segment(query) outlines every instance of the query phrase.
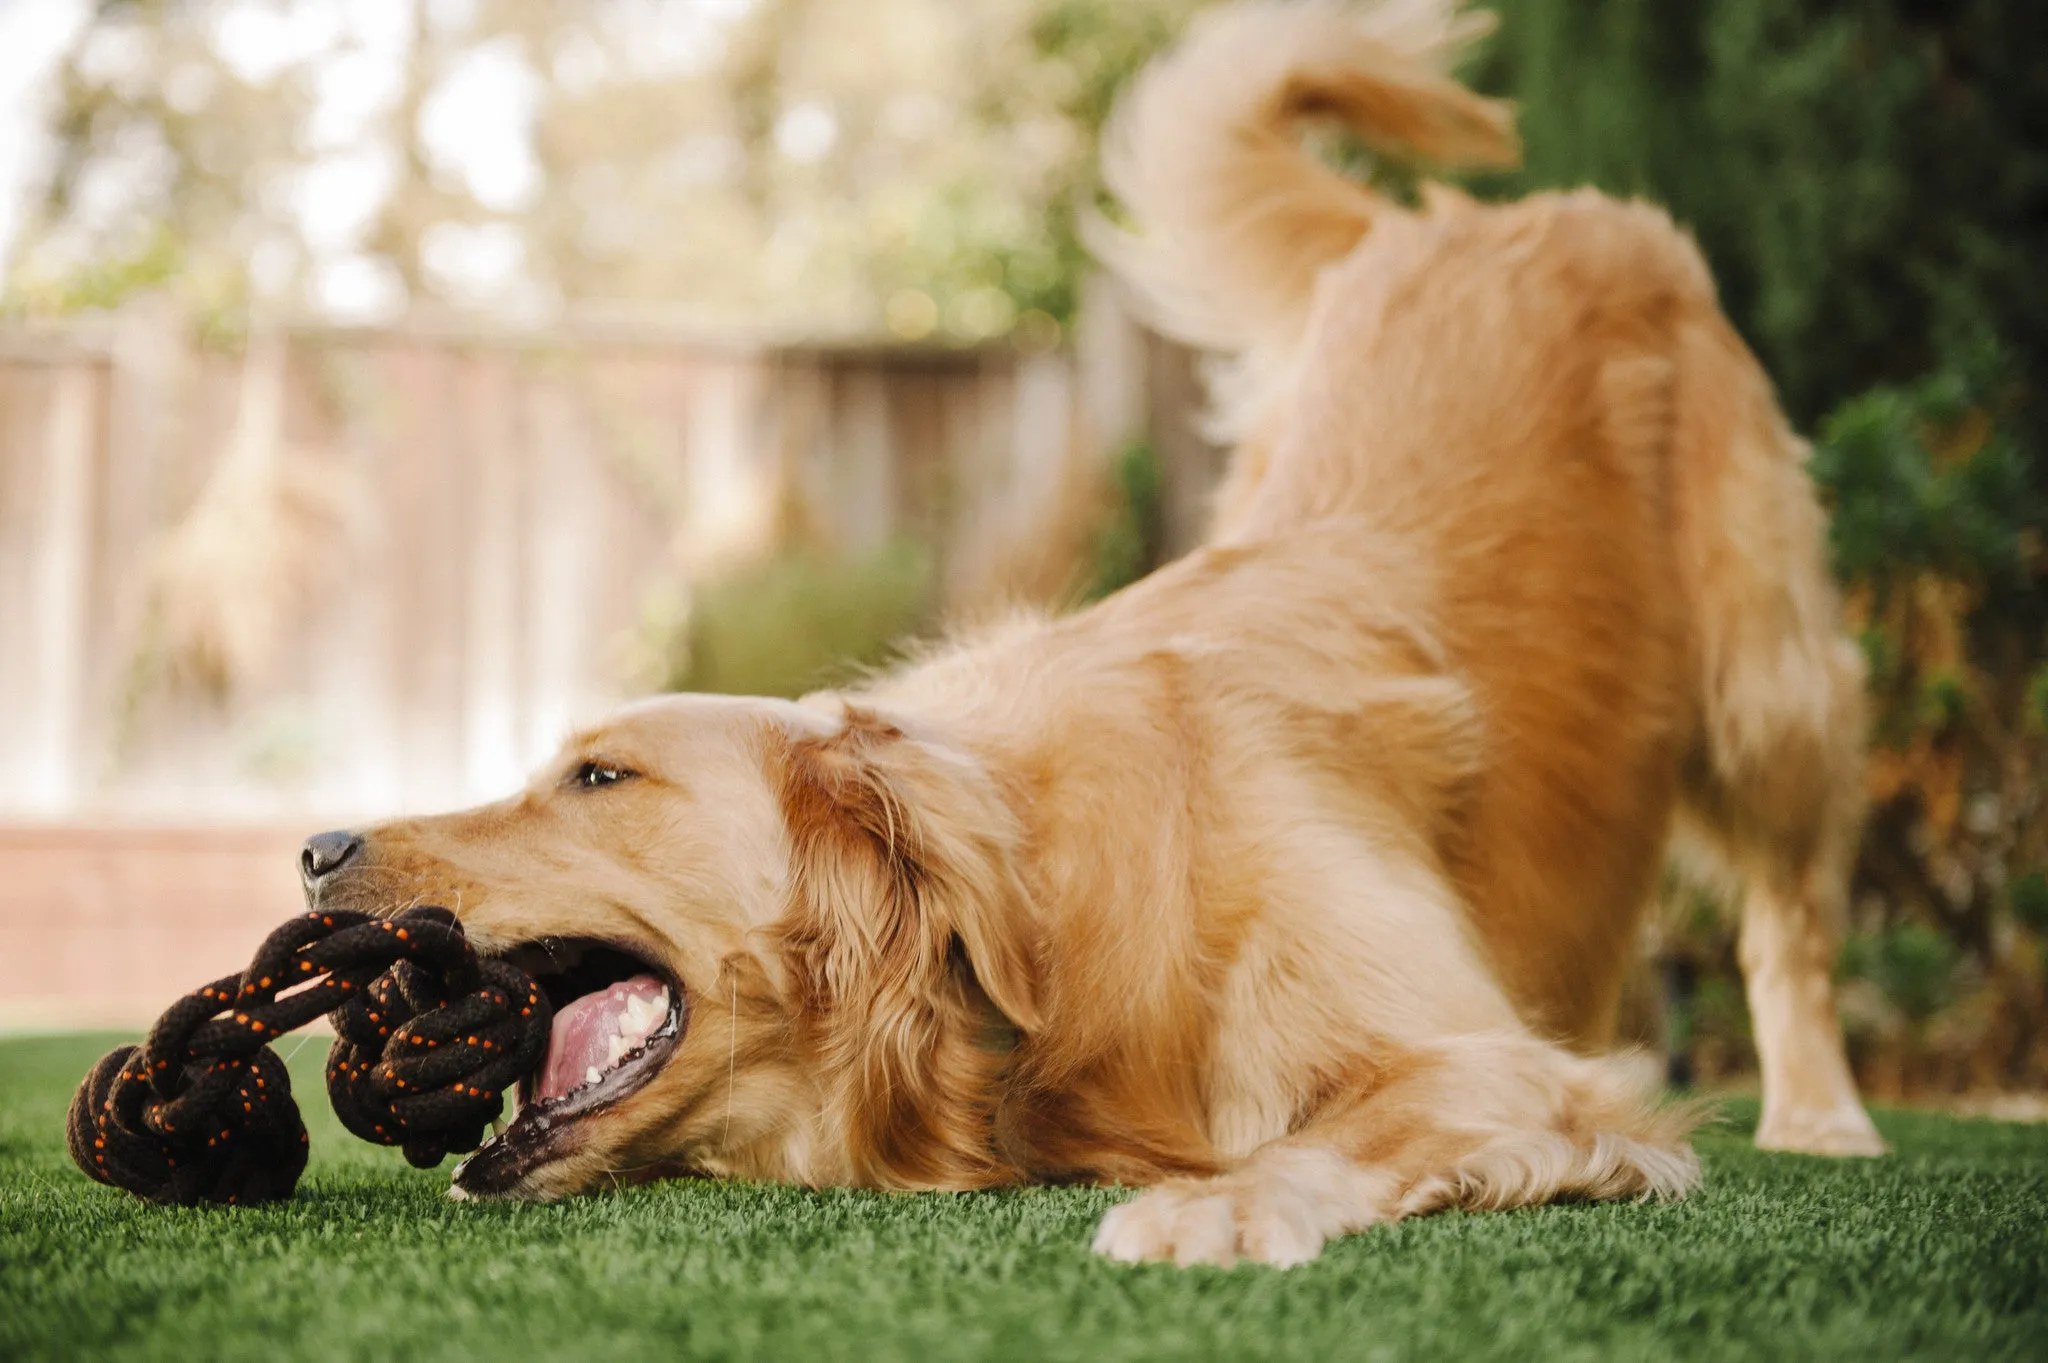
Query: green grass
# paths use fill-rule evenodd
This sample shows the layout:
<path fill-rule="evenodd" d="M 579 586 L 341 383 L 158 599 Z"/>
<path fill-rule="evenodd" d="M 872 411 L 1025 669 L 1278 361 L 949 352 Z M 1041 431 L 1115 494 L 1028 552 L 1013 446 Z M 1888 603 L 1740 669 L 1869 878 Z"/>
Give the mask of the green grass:
<path fill-rule="evenodd" d="M 450 1204 L 445 1179 L 346 1137 L 320 1095 L 317 1039 L 294 1058 L 296 1086 L 313 1132 L 313 1163 L 295 1201 L 277 1208 L 228 1210 L 162 1209 L 88 1182 L 64 1156 L 61 1118 L 72 1087 L 108 1037 L 0 1041 L 0 1359 L 580 1358 L 1013 1359 L 1263 1358 L 1460 1359 L 2048 1358 L 2048 1129 L 1897 1113 L 1879 1115 L 1897 1156 L 1868 1163 L 1760 1155 L 1745 1144 L 1753 1107 L 1700 1138 L 1707 1182 L 1683 1204 L 1574 1206 L 1420 1219 L 1335 1243 L 1316 1264 L 1289 1272 L 1115 1267 L 1085 1252 L 1094 1222 L 1118 1192 L 1044 1188 L 999 1194 L 895 1196 L 702 1183 L 655 1185 L 547 1206 Z"/>

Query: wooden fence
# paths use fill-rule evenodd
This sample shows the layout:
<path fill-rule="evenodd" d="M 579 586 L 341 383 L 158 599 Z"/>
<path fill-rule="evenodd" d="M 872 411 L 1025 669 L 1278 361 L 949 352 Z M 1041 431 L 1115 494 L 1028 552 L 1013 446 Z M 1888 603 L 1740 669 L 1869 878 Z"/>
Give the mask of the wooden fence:
<path fill-rule="evenodd" d="M 1004 567 L 1045 539 L 1110 451 L 1165 421 L 1164 448 L 1187 450 L 1167 508 L 1175 537 L 1186 540 L 1213 461 L 1186 432 L 1189 364 L 1104 305 L 1094 307 L 1073 351 L 1046 355 L 728 343 L 590 325 L 532 337 L 422 330 L 288 330 L 261 347 L 204 347 L 184 318 L 144 310 L 54 329 L 0 331 L 0 818 L 279 821 L 447 806 L 504 791 L 573 724 L 636 686 L 631 649 L 643 616 L 664 589 L 773 545 L 793 496 L 834 547 L 855 555 L 907 533 L 933 546 L 944 591 L 954 599 L 988 589 Z M 171 536 L 251 429 L 301 478 L 332 492 L 333 528 L 312 585 L 293 598 L 263 671 L 222 701 L 167 682 L 151 644 L 150 586 Z"/>

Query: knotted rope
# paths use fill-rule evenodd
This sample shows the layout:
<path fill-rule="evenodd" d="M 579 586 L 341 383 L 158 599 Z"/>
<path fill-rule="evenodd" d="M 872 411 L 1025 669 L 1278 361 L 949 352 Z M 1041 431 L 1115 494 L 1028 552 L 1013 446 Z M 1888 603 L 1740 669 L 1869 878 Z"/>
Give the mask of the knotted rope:
<path fill-rule="evenodd" d="M 390 919 L 339 911 L 309 913 L 285 923 L 266 939 L 245 972 L 214 981 L 167 1008 L 141 1047 L 123 1046 L 104 1056 L 82 1083 L 70 1107 L 67 1135 L 72 1158 L 89 1176 L 156 1201 L 180 1204 L 266 1202 L 290 1197 L 307 1161 L 307 1137 L 284 1064 L 267 1043 L 325 1013 L 339 1032 L 325 1069 L 330 1099 L 345 1128 L 366 1141 L 399 1146 L 413 1165 L 430 1168 L 451 1151 L 473 1151 L 500 1110 L 504 1091 L 540 1064 L 553 1014 L 537 984 L 508 963 L 479 959 L 451 912 L 421 906 Z"/>

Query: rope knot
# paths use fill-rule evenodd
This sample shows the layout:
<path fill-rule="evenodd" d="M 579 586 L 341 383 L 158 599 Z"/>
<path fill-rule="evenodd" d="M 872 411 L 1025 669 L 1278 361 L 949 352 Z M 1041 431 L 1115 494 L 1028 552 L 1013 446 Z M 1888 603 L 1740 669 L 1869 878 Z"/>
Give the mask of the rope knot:
<path fill-rule="evenodd" d="M 330 1098 L 345 1127 L 364 1140 L 401 1147 L 411 1164 L 430 1168 L 450 1152 L 474 1150 L 501 1109 L 504 1092 L 540 1062 L 547 1044 L 553 1012 L 535 982 L 510 964 L 478 958 L 452 913 L 439 907 L 414 907 L 392 920 L 336 910 L 294 917 L 268 936 L 243 974 L 214 981 L 171 1005 L 140 1047 L 119 1047 L 96 1064 L 73 1098 L 66 1134 L 73 1159 L 90 1177 L 159 1202 L 249 1204 L 289 1198 L 307 1162 L 307 1137 L 283 1062 L 267 1043 L 325 1013 L 339 1034 L 326 1065 Z"/>

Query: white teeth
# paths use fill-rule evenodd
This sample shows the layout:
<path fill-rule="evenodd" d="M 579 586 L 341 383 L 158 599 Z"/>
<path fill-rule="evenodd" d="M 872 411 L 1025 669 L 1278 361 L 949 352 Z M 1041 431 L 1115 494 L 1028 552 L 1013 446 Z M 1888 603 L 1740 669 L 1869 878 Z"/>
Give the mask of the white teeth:
<path fill-rule="evenodd" d="M 650 998 L 636 995 L 628 999 L 620 1011 L 617 1021 L 618 1034 L 615 1040 L 615 1050 L 608 1063 L 616 1063 L 620 1055 L 637 1048 L 661 1023 L 667 1016 L 667 993 L 665 988 L 658 997 Z"/>
<path fill-rule="evenodd" d="M 602 1067 L 592 1064 L 585 1069 L 584 1080 L 585 1085 L 596 1084 L 629 1053 L 639 1048 L 667 1016 L 668 994 L 665 988 L 653 999 L 637 996 L 628 999 L 617 1015 L 617 1032 L 607 1041 L 607 1055 Z"/>
<path fill-rule="evenodd" d="M 666 1016 L 666 990 L 657 998 L 648 998 L 636 995 L 628 1000 L 619 1017 L 619 1033 L 635 1041 L 645 1039 Z"/>

